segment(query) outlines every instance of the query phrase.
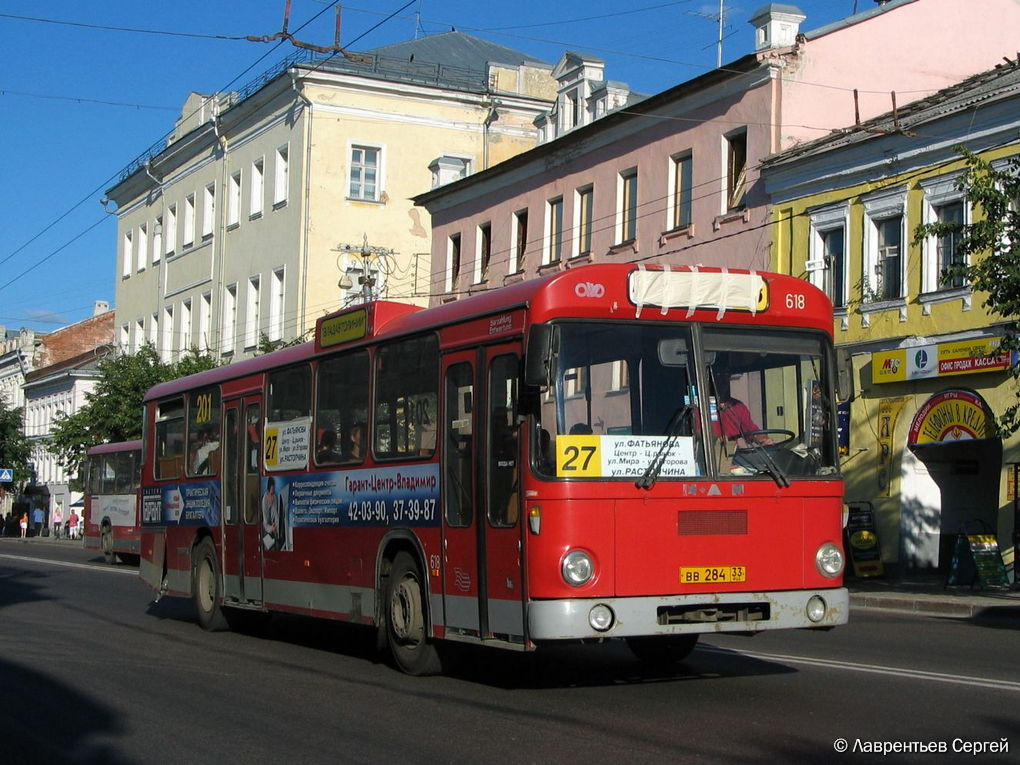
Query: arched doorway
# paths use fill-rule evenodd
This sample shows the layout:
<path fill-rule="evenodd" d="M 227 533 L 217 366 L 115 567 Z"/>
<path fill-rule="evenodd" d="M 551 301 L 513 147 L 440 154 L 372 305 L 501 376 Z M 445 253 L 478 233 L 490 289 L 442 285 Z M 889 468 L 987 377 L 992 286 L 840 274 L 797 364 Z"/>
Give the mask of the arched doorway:
<path fill-rule="evenodd" d="M 902 482 L 901 513 L 901 564 L 908 569 L 932 569 L 947 570 L 950 564 L 955 536 L 962 531 L 995 533 L 1002 457 L 1002 442 L 995 434 L 994 417 L 988 405 L 977 392 L 955 387 L 933 394 L 918 410 L 911 423 L 904 460 L 904 472 L 911 463 L 923 465 L 938 491 L 937 502 L 922 500 L 925 495 L 923 479 Z"/>

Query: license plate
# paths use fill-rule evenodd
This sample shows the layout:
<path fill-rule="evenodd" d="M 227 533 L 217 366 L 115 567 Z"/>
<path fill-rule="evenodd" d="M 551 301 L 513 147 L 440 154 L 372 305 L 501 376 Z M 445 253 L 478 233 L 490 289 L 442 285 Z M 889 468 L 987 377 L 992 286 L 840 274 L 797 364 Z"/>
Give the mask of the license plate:
<path fill-rule="evenodd" d="M 710 566 L 708 567 L 681 567 L 679 574 L 680 584 L 703 584 L 726 583 L 737 583 L 746 581 L 746 566 Z"/>

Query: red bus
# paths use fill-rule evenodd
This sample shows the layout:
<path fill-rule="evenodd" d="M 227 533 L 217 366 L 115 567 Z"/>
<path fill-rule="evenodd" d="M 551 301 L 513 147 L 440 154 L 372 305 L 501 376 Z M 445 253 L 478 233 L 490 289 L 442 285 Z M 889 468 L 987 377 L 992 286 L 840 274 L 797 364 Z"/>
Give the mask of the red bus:
<path fill-rule="evenodd" d="M 137 563 L 139 559 L 141 535 L 138 516 L 140 476 L 142 459 L 142 440 L 101 444 L 88 450 L 86 466 L 86 487 L 84 503 L 84 544 L 87 549 L 101 549 L 107 562 L 115 563 L 119 557 L 125 562 Z"/>
<path fill-rule="evenodd" d="M 399 668 L 416 675 L 441 670 L 442 647 L 457 642 L 528 651 L 548 642 L 622 638 L 641 659 L 673 661 L 687 656 L 701 633 L 832 627 L 847 621 L 848 595 L 843 585 L 843 486 L 837 463 L 832 306 L 822 292 L 801 279 L 767 273 L 609 264 L 583 266 L 427 309 L 383 301 L 361 305 L 320 318 L 314 341 L 154 387 L 146 394 L 141 577 L 160 593 L 193 598 L 203 627 L 221 628 L 248 612 L 291 612 L 376 626 Z"/>

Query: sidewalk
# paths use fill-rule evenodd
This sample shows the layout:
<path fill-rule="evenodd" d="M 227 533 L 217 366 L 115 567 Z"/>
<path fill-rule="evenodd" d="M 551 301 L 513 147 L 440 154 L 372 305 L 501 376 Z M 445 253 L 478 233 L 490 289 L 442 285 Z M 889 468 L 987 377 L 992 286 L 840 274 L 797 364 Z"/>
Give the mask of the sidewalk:
<path fill-rule="evenodd" d="M 892 576 L 869 578 L 848 577 L 846 583 L 850 596 L 851 609 L 864 608 L 888 609 L 935 616 L 975 619 L 1006 619 L 1020 621 L 1020 589 L 981 589 L 964 586 L 946 586 L 944 575 L 907 575 L 900 577 Z"/>

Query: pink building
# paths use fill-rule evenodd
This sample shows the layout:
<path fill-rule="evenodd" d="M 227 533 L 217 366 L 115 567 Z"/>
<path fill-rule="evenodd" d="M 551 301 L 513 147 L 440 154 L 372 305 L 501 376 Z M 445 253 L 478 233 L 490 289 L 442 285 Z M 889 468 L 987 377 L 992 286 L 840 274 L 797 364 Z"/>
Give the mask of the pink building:
<path fill-rule="evenodd" d="M 762 158 L 921 98 L 992 66 L 1016 52 L 1020 5 L 1016 0 L 982 0 L 979 14 L 972 3 L 956 0 L 893 0 L 812 32 L 800 31 L 806 17 L 796 6 L 772 3 L 753 15 L 756 52 L 637 103 L 617 95 L 617 106 L 605 112 L 580 105 L 589 94 L 606 94 L 606 84 L 562 79 L 559 105 L 579 103 L 574 111 L 591 119 L 543 119 L 543 126 L 555 125 L 555 137 L 536 148 L 476 174 L 418 196 L 415 201 L 431 212 L 433 229 L 430 291 L 434 304 L 585 262 L 641 261 L 788 271 L 789 265 L 772 257 L 766 198 L 758 172 Z M 583 71 L 573 53 L 565 56 L 557 71 Z"/>

